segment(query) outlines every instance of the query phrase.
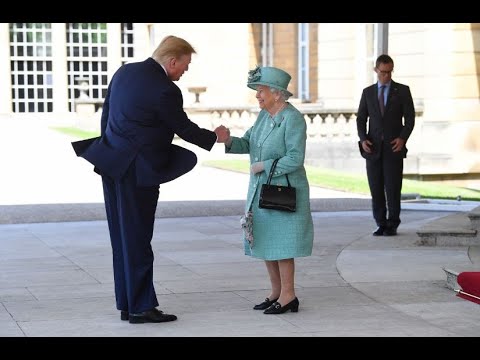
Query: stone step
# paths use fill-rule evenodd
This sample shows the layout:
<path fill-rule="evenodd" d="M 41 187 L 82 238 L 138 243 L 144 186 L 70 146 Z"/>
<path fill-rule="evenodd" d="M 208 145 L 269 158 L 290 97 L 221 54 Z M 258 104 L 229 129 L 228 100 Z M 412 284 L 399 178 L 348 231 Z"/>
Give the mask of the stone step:
<path fill-rule="evenodd" d="M 480 268 L 480 246 L 470 246 L 468 250 L 468 255 L 471 262 L 479 268 Z"/>
<path fill-rule="evenodd" d="M 454 291 L 458 290 L 462 290 L 461 286 L 457 282 L 458 275 L 463 272 L 480 272 L 480 264 L 473 264 L 469 266 L 450 266 L 441 268 L 444 270 L 447 278 L 446 281 L 446 287 Z"/>
<path fill-rule="evenodd" d="M 478 231 L 473 229 L 467 213 L 455 213 L 435 220 L 425 225 L 416 232 L 420 239 L 416 243 L 416 245 L 429 246 L 469 246 L 480 245 L 480 239 L 478 236 Z"/>
<path fill-rule="evenodd" d="M 468 217 L 470 221 L 472 229 L 479 230 L 480 230 L 480 206 L 472 210 L 468 213 Z"/>
<path fill-rule="evenodd" d="M 450 269 L 452 268 L 447 268 L 443 267 L 442 269 L 443 269 L 446 275 L 446 287 L 452 290 L 460 290 L 461 288 L 457 281 L 457 278 L 461 271 Z"/>
<path fill-rule="evenodd" d="M 461 290 L 461 286 L 458 284 L 457 279 L 458 275 L 462 272 L 469 271 L 469 272 L 473 271 L 476 272 L 480 271 L 480 246 L 470 246 L 468 250 L 468 257 L 471 264 L 465 265 L 454 265 L 450 264 L 442 268 L 445 272 L 447 277 L 446 284 L 447 288 L 454 290 Z"/>

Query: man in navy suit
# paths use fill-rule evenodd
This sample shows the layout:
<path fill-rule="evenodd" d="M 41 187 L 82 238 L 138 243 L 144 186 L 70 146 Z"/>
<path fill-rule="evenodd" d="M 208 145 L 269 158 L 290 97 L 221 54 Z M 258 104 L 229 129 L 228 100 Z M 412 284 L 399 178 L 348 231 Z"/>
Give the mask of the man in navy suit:
<path fill-rule="evenodd" d="M 220 126 L 214 132 L 199 127 L 189 119 L 183 109 L 182 93 L 174 81 L 178 81 L 189 66 L 194 49 L 186 40 L 173 36 L 166 36 L 152 55 L 144 61 L 125 64 L 116 71 L 108 87 L 101 118 L 101 136 L 72 143 L 76 154 L 94 164 L 94 170 L 102 176 L 105 204 L 112 249 L 116 303 L 117 309 L 121 311 L 121 319 L 131 323 L 162 322 L 177 320 L 177 316 L 164 313 L 156 308 L 158 303 L 153 283 L 153 263 L 154 257 L 151 245 L 160 184 L 170 181 L 192 170 L 197 161 L 196 154 L 171 143 L 175 135 L 206 150 L 210 151 L 216 141 L 225 142 L 226 127 Z"/>
<path fill-rule="evenodd" d="M 364 89 L 361 98 L 356 119 L 358 135 L 360 139 L 359 146 L 361 154 L 366 160 L 367 175 L 372 199 L 373 216 L 378 227 L 373 233 L 374 237 L 383 235 L 392 236 L 397 234 L 397 228 L 400 224 L 401 196 L 403 173 L 403 161 L 407 153 L 406 143 L 414 127 L 415 121 L 415 111 L 412 96 L 408 86 L 392 81 L 392 74 L 394 67 L 393 59 L 389 56 L 384 54 L 377 58 L 374 70 L 377 74 L 378 82 Z"/>

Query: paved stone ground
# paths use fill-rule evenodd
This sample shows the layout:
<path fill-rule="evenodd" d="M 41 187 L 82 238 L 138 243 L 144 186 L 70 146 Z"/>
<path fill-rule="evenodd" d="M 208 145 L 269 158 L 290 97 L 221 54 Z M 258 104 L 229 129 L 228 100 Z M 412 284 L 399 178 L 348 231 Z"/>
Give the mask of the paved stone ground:
<path fill-rule="evenodd" d="M 313 256 L 296 260 L 296 290 L 300 303 L 300 312 L 269 316 L 251 308 L 268 294 L 268 278 L 263 262 L 243 255 L 238 216 L 221 216 L 166 218 L 157 219 L 153 241 L 155 258 L 154 277 L 160 308 L 179 317 L 174 323 L 133 325 L 120 320 L 113 296 L 113 282 L 107 225 L 105 221 L 91 221 L 0 225 L 0 337 L 221 337 L 256 336 L 285 337 L 378 337 L 467 337 L 480 335 L 480 313 L 478 305 L 456 297 L 454 292 L 446 288 L 446 279 L 442 267 L 452 264 L 469 264 L 468 249 L 464 247 L 419 247 L 415 245 L 417 228 L 426 222 L 451 213 L 405 209 L 397 237 L 373 237 L 370 211 L 314 212 L 315 236 Z"/>

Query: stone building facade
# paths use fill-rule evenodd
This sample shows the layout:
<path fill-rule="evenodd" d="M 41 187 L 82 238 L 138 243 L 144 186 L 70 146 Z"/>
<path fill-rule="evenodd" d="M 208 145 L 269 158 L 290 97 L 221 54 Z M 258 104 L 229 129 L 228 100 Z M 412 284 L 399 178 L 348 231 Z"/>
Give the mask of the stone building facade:
<path fill-rule="evenodd" d="M 289 89 L 295 96 L 290 100 L 304 113 L 308 123 L 309 142 L 306 163 L 362 173 L 365 165 L 358 154 L 355 115 L 362 89 L 376 81 L 373 69 L 375 59 L 379 54 L 380 24 L 352 23 L 211 23 L 151 23 L 0 23 L 0 117 L 19 121 L 26 116 L 58 124 L 95 126 L 108 83 L 116 69 L 125 62 L 145 60 L 165 35 L 174 34 L 189 40 L 197 50 L 189 70 L 178 83 L 184 95 L 185 108 L 193 120 L 206 127 L 224 123 L 240 134 L 252 123 L 258 110 L 254 92 L 246 87 L 247 72 L 257 64 L 281 67 L 293 75 Z M 395 61 L 394 80 L 409 85 L 416 105 L 417 119 L 416 126 L 408 143 L 409 155 L 405 163 L 405 172 L 408 177 L 430 180 L 438 179 L 477 180 L 480 176 L 480 104 L 479 99 L 480 23 L 396 23 L 388 25 L 388 52 Z"/>

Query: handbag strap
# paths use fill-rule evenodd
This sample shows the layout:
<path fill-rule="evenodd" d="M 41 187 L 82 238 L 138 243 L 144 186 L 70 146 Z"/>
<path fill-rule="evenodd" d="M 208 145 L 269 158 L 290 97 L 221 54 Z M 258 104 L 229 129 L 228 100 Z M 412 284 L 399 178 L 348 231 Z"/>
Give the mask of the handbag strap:
<path fill-rule="evenodd" d="M 272 164 L 268 178 L 267 183 L 269 185 L 270 185 L 273 174 L 278 161 L 279 161 L 279 158 L 276 158 Z M 285 174 L 287 180 L 288 186 L 289 187 L 291 187 L 287 174 Z"/>

